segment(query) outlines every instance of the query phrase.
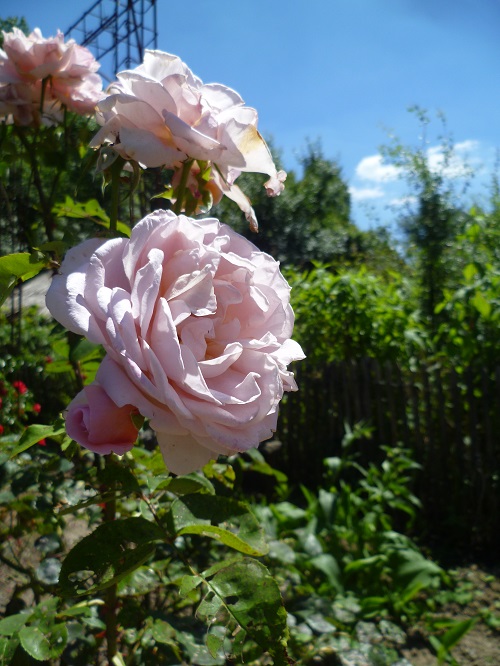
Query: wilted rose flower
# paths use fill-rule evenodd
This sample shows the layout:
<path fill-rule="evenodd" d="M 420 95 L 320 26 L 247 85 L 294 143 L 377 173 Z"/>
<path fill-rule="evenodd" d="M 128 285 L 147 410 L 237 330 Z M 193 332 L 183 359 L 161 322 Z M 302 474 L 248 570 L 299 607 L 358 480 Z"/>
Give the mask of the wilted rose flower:
<path fill-rule="evenodd" d="M 134 406 L 128 405 L 118 407 L 98 384 L 94 383 L 84 388 L 69 405 L 66 415 L 66 429 L 69 436 L 93 452 L 104 455 L 113 452 L 121 455 L 130 449 L 137 439 L 138 429 L 131 418 L 133 413 L 138 413 Z"/>
<path fill-rule="evenodd" d="M 98 104 L 97 120 L 103 125 L 90 144 L 95 148 L 109 142 L 125 160 L 133 160 L 145 167 L 164 167 L 177 169 L 187 159 L 201 160 L 214 165 L 219 189 L 232 198 L 239 199 L 239 195 L 231 196 L 236 176 L 242 171 L 264 173 L 271 177 L 264 185 L 269 195 L 278 195 L 284 189 L 285 171 L 277 172 L 270 151 L 257 129 L 257 110 L 244 105 L 243 99 L 233 90 L 220 84 L 205 84 L 176 56 L 158 51 L 146 51 L 143 64 L 133 70 L 123 71 L 117 75 L 118 81 L 108 88 L 108 96 Z"/>
<path fill-rule="evenodd" d="M 102 96 L 102 83 L 100 77 L 95 73 L 100 66 L 87 48 L 78 45 L 74 40 L 64 41 L 64 35 L 60 32 L 54 37 L 44 38 L 38 28 L 27 37 L 19 28 L 13 28 L 12 32 L 4 33 L 3 51 L 0 48 L 0 117 L 21 125 L 38 124 L 52 124 L 62 119 L 62 105 L 79 114 L 94 113 L 95 105 Z M 39 112 L 43 90 L 43 110 Z"/>
<path fill-rule="evenodd" d="M 107 353 L 97 373 L 96 381 L 117 407 L 134 406 L 142 416 L 149 419 L 169 469 L 176 473 L 186 473 L 198 468 L 220 453 L 228 454 L 254 447 L 271 436 L 276 427 L 278 404 L 285 391 L 296 390 L 296 383 L 286 365 L 304 357 L 300 346 L 290 339 L 294 317 L 289 302 L 289 287 L 280 272 L 278 263 L 230 228 L 214 219 L 195 220 L 165 211 L 157 211 L 142 220 L 133 228 L 130 240 L 121 238 L 105 241 L 89 240 L 69 251 L 47 294 L 47 306 L 55 318 L 67 328 L 103 345 Z M 87 441 L 70 434 L 85 445 Z"/>

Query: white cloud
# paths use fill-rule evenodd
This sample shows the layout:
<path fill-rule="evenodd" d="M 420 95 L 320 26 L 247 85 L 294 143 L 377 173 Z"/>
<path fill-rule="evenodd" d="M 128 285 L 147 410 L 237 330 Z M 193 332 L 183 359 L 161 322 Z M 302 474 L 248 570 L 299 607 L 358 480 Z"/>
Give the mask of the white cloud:
<path fill-rule="evenodd" d="M 454 150 L 457 152 L 468 152 L 477 151 L 479 147 L 479 142 L 476 140 L 465 140 L 454 145 Z"/>
<path fill-rule="evenodd" d="M 408 205 L 413 204 L 417 201 L 417 198 L 413 196 L 403 196 L 405 197 L 396 198 L 392 199 L 389 203 L 391 206 L 400 207 Z"/>
<path fill-rule="evenodd" d="M 455 153 L 446 156 L 443 150 L 439 145 L 435 147 L 430 147 L 427 152 L 427 159 L 428 165 L 431 171 L 440 173 L 449 178 L 456 178 L 465 176 L 467 172 L 466 162 L 460 156 Z"/>
<path fill-rule="evenodd" d="M 353 200 L 360 201 L 370 199 L 374 199 L 383 197 L 385 193 L 382 189 L 378 187 L 372 188 L 359 188 L 352 185 L 349 189 L 350 194 Z"/>
<path fill-rule="evenodd" d="M 474 140 L 467 140 L 455 144 L 449 156 L 446 156 L 441 146 L 430 147 L 427 151 L 427 157 L 429 166 L 432 171 L 439 172 L 448 178 L 462 178 L 470 175 L 471 171 L 472 165 L 478 163 L 478 156 L 479 142 Z"/>
<path fill-rule="evenodd" d="M 395 181 L 399 176 L 399 170 L 393 165 L 384 164 L 381 154 L 377 154 L 363 158 L 356 167 L 356 175 L 363 180 L 381 183 L 382 182 Z"/>

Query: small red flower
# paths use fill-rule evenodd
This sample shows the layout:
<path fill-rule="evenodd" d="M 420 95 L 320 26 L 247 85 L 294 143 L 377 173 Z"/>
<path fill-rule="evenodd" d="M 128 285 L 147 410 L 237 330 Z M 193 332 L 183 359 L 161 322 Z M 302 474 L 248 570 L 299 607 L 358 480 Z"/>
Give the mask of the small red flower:
<path fill-rule="evenodd" d="M 34 403 L 32 409 L 34 413 L 38 414 L 41 412 L 42 408 L 40 404 L 38 403 Z"/>
<path fill-rule="evenodd" d="M 28 389 L 24 382 L 21 381 L 21 380 L 17 380 L 12 383 L 13 387 L 17 390 L 19 394 L 23 395 L 24 394 L 28 391 Z"/>
<path fill-rule="evenodd" d="M 4 431 L 4 426 L 0 424 L 0 435 L 2 435 Z"/>
<path fill-rule="evenodd" d="M 52 363 L 53 361 L 52 357 L 50 356 L 46 356 L 45 358 L 45 362 L 48 364 Z"/>
<path fill-rule="evenodd" d="M 40 441 L 39 439 L 38 445 L 42 446 L 46 446 L 46 441 L 45 439 L 41 439 Z"/>

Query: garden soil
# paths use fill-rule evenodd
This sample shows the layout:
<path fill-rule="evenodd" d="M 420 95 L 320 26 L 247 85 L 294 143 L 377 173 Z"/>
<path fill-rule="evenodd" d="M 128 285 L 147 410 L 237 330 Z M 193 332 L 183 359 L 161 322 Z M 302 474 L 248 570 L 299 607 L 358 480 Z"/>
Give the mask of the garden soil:
<path fill-rule="evenodd" d="M 500 569 L 493 570 L 473 565 L 456 570 L 456 577 L 459 582 L 471 583 L 472 600 L 464 607 L 454 602 L 445 606 L 442 612 L 443 617 L 464 620 L 488 612 L 500 619 Z M 453 657 L 459 666 L 500 666 L 500 627 L 496 629 L 491 628 L 483 621 L 478 621 L 474 627 L 470 630 L 452 651 Z M 426 647 L 423 637 L 416 631 L 414 635 L 410 637 L 410 645 L 403 651 L 404 655 L 413 666 L 436 666 L 437 662 L 435 655 Z"/>

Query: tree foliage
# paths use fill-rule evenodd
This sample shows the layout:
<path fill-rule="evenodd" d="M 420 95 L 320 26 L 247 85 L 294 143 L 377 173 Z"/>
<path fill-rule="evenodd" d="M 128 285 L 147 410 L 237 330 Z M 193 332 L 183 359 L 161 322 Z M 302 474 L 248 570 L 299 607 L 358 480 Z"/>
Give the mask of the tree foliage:
<path fill-rule="evenodd" d="M 407 182 L 410 191 L 409 200 L 415 202 L 398 220 L 407 242 L 408 259 L 416 266 L 416 273 L 420 288 L 420 301 L 422 313 L 428 318 L 432 331 L 436 330 L 439 322 L 436 313 L 436 309 L 450 280 L 450 266 L 453 262 L 453 253 L 450 251 L 455 237 L 463 226 L 464 216 L 458 205 L 452 171 L 454 160 L 454 150 L 452 138 L 445 130 L 439 148 L 439 159 L 437 165 L 432 162 L 426 135 L 426 129 L 430 122 L 428 114 L 422 109 L 416 107 L 410 110 L 415 113 L 420 124 L 421 143 L 416 147 L 401 144 L 397 138 L 393 138 L 392 143 L 382 148 L 382 153 L 388 163 L 397 167 L 401 175 Z"/>
<path fill-rule="evenodd" d="M 319 145 L 310 144 L 301 160 L 302 174 L 300 178 L 292 171 L 288 173 L 285 190 L 278 198 L 268 198 L 262 186 L 260 177 L 255 174 L 242 174 L 239 179 L 251 200 L 259 222 L 259 234 L 252 233 L 233 204 L 223 201 L 214 209 L 214 214 L 235 227 L 261 249 L 285 264 L 300 267 L 311 267 L 314 262 L 326 262 L 336 264 L 370 262 L 388 267 L 398 265 L 399 259 L 386 236 L 380 231 L 361 231 L 351 220 L 349 189 L 337 162 L 325 158 Z"/>

